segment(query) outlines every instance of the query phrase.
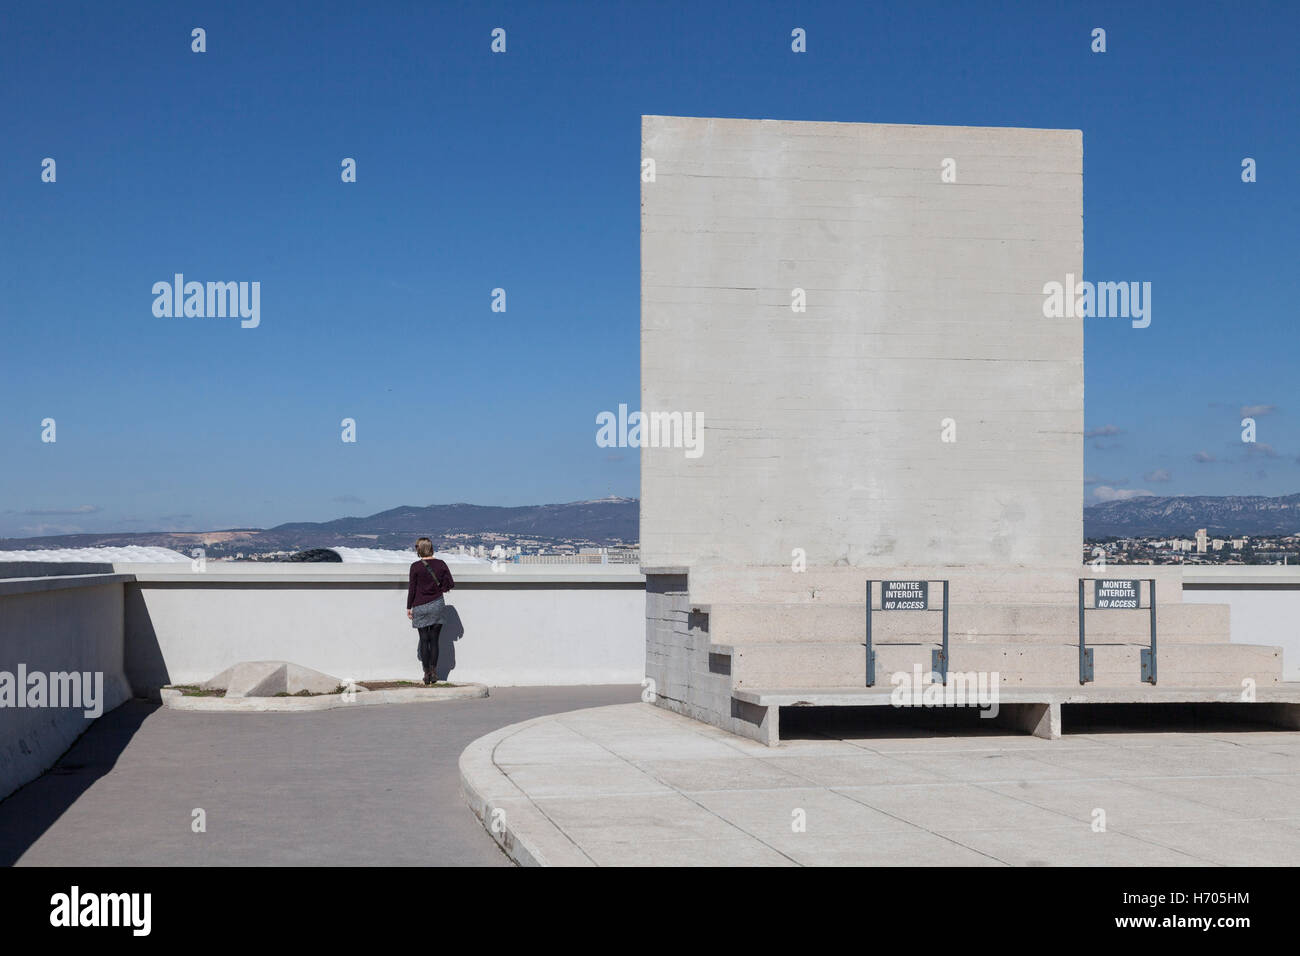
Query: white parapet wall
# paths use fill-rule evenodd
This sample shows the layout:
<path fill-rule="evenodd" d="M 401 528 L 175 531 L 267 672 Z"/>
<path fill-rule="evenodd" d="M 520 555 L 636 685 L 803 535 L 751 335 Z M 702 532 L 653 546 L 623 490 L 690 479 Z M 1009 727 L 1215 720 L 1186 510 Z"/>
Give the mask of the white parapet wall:
<path fill-rule="evenodd" d="M 1234 643 L 1275 646 L 1283 649 L 1283 681 L 1300 681 L 1300 567 L 1290 566 L 1189 566 L 1184 571 L 1183 601 L 1189 603 L 1224 604 L 1230 606 L 1231 638 Z"/>
<path fill-rule="evenodd" d="M 416 634 L 405 614 L 408 565 L 208 562 L 202 571 L 174 565 L 117 565 L 115 570 L 131 572 L 135 580 L 126 587 L 127 674 L 136 690 L 203 681 L 241 660 L 287 660 L 343 678 L 362 680 L 393 678 L 420 679 Z M 645 580 L 635 566 L 560 566 L 502 564 L 497 572 L 486 566 L 451 568 L 458 586 L 446 597 L 454 613 L 447 625 L 458 639 L 442 646 L 455 657 L 451 681 L 506 685 L 640 683 L 645 673 Z"/>
<path fill-rule="evenodd" d="M 117 707 L 132 695 L 124 671 L 123 589 L 127 576 L 102 573 L 0 578 L 0 799 L 52 766 L 97 717 Z"/>
<path fill-rule="evenodd" d="M 346 679 L 420 678 L 416 633 L 405 616 L 407 565 L 208 563 L 199 571 L 186 564 L 12 563 L 0 564 L 0 799 L 49 768 L 91 723 L 132 696 L 155 696 L 162 685 L 200 682 L 243 660 L 288 660 Z M 638 684 L 645 675 L 645 584 L 636 566 L 548 566 L 452 567 L 458 586 L 448 595 L 450 643 L 443 642 L 454 663 L 450 680 L 495 685 Z M 51 683 L 72 674 L 88 675 L 97 699 L 75 707 L 51 705 Z M 42 705 L 29 706 L 38 685 L 45 687 Z"/>

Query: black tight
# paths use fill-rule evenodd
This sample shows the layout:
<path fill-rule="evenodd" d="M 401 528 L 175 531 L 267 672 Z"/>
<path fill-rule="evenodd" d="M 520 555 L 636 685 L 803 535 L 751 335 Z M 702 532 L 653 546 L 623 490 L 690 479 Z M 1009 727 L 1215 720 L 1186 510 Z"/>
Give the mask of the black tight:
<path fill-rule="evenodd" d="M 439 640 L 442 624 L 440 623 L 418 628 L 419 636 L 418 655 L 427 672 L 436 672 L 439 653 Z"/>

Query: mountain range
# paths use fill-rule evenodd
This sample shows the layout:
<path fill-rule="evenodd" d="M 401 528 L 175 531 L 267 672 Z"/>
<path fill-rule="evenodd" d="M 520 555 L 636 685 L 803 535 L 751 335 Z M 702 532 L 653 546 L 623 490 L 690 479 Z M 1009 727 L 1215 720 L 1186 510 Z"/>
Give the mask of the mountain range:
<path fill-rule="evenodd" d="M 548 546 L 562 543 L 612 547 L 635 545 L 639 538 L 639 500 L 614 497 L 566 503 L 510 507 L 457 504 L 398 507 L 369 516 L 340 518 L 324 522 L 290 522 L 267 529 L 230 529 L 202 532 L 125 532 L 0 539 L 0 550 L 28 550 L 46 548 L 108 547 L 131 545 L 168 547 L 184 552 L 201 545 L 214 557 L 237 553 L 254 554 L 331 546 L 409 549 L 417 536 L 428 535 L 438 544 L 491 544 L 494 537 L 530 540 Z M 1277 497 L 1251 496 L 1142 496 L 1102 503 L 1084 508 L 1085 537 L 1132 536 L 1191 536 L 1201 527 L 1213 535 L 1276 535 L 1300 533 L 1300 494 Z"/>
<path fill-rule="evenodd" d="M 1191 538 L 1199 528 L 1205 528 L 1211 536 L 1270 535 L 1300 534 L 1300 493 L 1277 497 L 1253 496 L 1140 496 L 1093 505 L 1084 509 L 1084 528 L 1086 538 L 1098 538 L 1112 536 L 1176 536 Z"/>
<path fill-rule="evenodd" d="M 491 536 L 532 540 L 549 546 L 563 543 L 613 547 L 634 545 L 639 539 L 639 500 L 612 497 L 603 499 L 567 503 L 511 507 L 485 506 L 462 503 L 424 506 L 401 506 L 366 517 L 346 517 L 324 522 L 290 522 L 267 529 L 231 529 L 203 532 L 125 532 L 0 539 L 0 550 L 25 550 L 55 548 L 143 546 L 166 547 L 188 553 L 189 549 L 202 545 L 212 558 L 238 553 L 255 554 L 334 546 L 409 550 L 418 536 L 430 536 L 438 547 L 458 543 L 491 545 Z"/>

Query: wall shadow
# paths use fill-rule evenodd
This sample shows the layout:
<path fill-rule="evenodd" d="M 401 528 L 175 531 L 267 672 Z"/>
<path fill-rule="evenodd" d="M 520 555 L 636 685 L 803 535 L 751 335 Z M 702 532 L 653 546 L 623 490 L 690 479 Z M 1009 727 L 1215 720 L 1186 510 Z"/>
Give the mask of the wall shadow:
<path fill-rule="evenodd" d="M 447 604 L 444 611 L 442 628 L 439 637 L 439 654 L 436 672 L 439 681 L 448 681 L 450 673 L 456 667 L 455 643 L 463 637 L 465 632 L 462 620 L 455 606 Z"/>
<path fill-rule="evenodd" d="M 129 584 L 124 587 L 124 672 L 133 692 L 139 696 L 159 699 L 158 689 L 172 683 L 148 608 L 141 588 Z"/>
<path fill-rule="evenodd" d="M 50 768 L 0 801 L 0 866 L 10 867 L 97 781 L 111 770 L 133 736 L 144 722 L 160 705 L 135 697 L 98 718 Z"/>

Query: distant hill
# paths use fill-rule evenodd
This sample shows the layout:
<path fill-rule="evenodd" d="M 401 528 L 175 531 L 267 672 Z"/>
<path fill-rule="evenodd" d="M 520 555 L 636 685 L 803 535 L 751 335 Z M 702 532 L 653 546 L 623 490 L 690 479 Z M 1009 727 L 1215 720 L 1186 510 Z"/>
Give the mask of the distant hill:
<path fill-rule="evenodd" d="M 129 532 L 0 539 L 0 550 L 28 550 L 49 548 L 144 546 L 167 547 L 186 553 L 201 545 L 214 557 L 241 552 L 248 554 L 336 547 L 409 549 L 417 536 L 428 535 L 438 543 L 478 544 L 485 534 L 534 539 L 546 544 L 575 543 L 612 547 L 634 545 L 639 541 L 639 500 L 613 497 L 591 501 L 512 507 L 484 506 L 461 503 L 423 506 L 402 506 L 365 517 L 346 517 L 324 522 L 292 522 L 265 529 L 234 529 L 200 532 Z M 1143 496 L 1084 508 L 1084 530 L 1087 537 L 1155 535 L 1190 537 L 1201 527 L 1216 535 L 1300 534 L 1300 494 L 1280 497 L 1248 496 Z"/>
<path fill-rule="evenodd" d="M 265 534 L 286 537 L 306 542 L 301 546 L 328 546 L 327 541 L 348 546 L 375 546 L 374 537 L 378 537 L 381 546 L 396 544 L 410 546 L 414 537 L 423 534 L 432 537 L 491 533 L 555 540 L 587 540 L 605 545 L 634 544 L 639 538 L 639 501 L 626 498 L 607 498 L 592 501 L 513 507 L 481 506 L 462 503 L 421 507 L 402 506 L 366 517 L 349 517 L 321 523 L 288 523 L 268 530 Z"/>
<path fill-rule="evenodd" d="M 1085 537 L 1094 538 L 1113 536 L 1169 536 L 1192 537 L 1197 529 L 1204 528 L 1212 535 L 1272 535 L 1300 533 L 1300 494 L 1277 497 L 1249 496 L 1144 496 L 1098 504 L 1084 508 Z"/>
<path fill-rule="evenodd" d="M 293 522 L 266 529 L 240 529 L 204 532 L 131 532 L 0 539 L 0 550 L 29 550 L 45 548 L 114 547 L 133 545 L 169 547 L 186 553 L 192 548 L 203 545 L 212 556 L 235 552 L 260 553 L 340 546 L 409 549 L 417 536 L 426 535 L 438 542 L 453 539 L 472 545 L 482 535 L 500 534 L 512 538 L 533 538 L 545 543 L 583 542 L 593 546 L 635 545 L 639 537 L 639 500 L 613 497 L 589 501 L 514 507 L 481 506 L 462 503 L 419 507 L 402 506 L 365 517 L 347 517 L 325 522 Z"/>

